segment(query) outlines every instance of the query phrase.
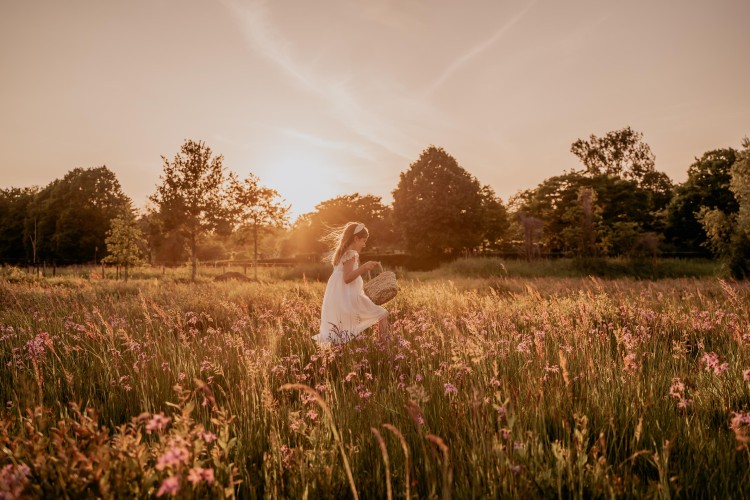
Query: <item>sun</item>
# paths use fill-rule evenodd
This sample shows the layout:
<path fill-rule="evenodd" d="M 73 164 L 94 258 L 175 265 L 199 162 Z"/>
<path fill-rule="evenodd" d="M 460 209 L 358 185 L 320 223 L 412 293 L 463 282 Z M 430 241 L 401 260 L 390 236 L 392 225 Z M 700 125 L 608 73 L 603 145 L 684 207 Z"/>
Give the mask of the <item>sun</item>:
<path fill-rule="evenodd" d="M 340 177 L 342 169 L 333 158 L 319 153 L 300 148 L 292 148 L 279 151 L 271 158 L 267 159 L 258 174 L 262 185 L 275 189 L 291 206 L 291 212 L 293 221 L 297 216 L 313 211 L 318 203 L 342 194 L 340 188 L 342 183 Z"/>

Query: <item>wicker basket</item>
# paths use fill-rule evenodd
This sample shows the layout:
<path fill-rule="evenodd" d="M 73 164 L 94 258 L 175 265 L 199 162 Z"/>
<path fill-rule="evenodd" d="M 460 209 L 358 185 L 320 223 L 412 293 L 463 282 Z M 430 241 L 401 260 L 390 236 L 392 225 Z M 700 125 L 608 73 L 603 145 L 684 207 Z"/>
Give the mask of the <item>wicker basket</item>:
<path fill-rule="evenodd" d="M 376 305 L 381 305 L 391 300 L 396 296 L 398 289 L 395 273 L 388 271 L 379 273 L 376 277 L 371 279 L 364 284 L 364 292 Z"/>

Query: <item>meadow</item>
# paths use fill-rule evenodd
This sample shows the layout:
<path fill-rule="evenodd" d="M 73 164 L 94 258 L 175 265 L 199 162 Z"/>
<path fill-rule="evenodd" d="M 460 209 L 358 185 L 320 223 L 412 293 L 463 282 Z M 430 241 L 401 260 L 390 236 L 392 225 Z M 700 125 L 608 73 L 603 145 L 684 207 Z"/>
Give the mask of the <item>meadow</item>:
<path fill-rule="evenodd" d="M 368 333 L 341 347 L 320 351 L 310 338 L 317 330 L 324 283 L 311 279 L 317 270 L 263 270 L 260 282 L 215 282 L 205 276 L 193 285 L 182 278 L 140 271 L 127 283 L 87 276 L 32 277 L 16 269 L 0 272 L 0 498 L 102 497 L 257 498 L 510 498 L 750 497 L 750 284 L 716 278 L 713 268 L 682 277 L 643 280 L 630 277 L 596 278 L 558 271 L 502 262 L 463 260 L 437 271 L 399 274 L 401 291 L 388 306 L 393 326 L 389 337 Z"/>

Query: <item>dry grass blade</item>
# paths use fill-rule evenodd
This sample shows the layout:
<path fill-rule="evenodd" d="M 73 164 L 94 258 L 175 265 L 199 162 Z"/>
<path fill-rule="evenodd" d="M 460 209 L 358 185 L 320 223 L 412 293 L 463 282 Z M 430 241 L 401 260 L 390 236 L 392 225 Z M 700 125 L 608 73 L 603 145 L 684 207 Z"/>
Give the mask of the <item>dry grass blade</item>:
<path fill-rule="evenodd" d="M 410 455 L 408 446 L 404 437 L 400 431 L 395 427 L 395 426 L 386 423 L 382 426 L 394 434 L 399 440 L 401 444 L 403 452 L 404 452 L 406 465 L 405 466 L 405 497 L 407 500 L 410 499 Z"/>
<path fill-rule="evenodd" d="M 449 449 L 443 440 L 443 439 L 436 435 L 427 433 L 425 437 L 434 444 L 436 445 L 441 452 L 443 456 L 443 499 L 446 500 L 450 499 L 451 495 L 452 472 L 450 466 Z"/>
<path fill-rule="evenodd" d="M 285 384 L 280 387 L 280 390 L 300 390 L 311 395 L 327 417 L 333 436 L 339 447 L 347 476 L 353 496 L 355 500 L 359 499 L 351 470 L 345 451 L 342 440 L 338 432 L 334 422 L 332 413 L 330 409 L 319 393 L 309 386 L 302 384 Z"/>
<path fill-rule="evenodd" d="M 383 458 L 385 469 L 386 478 L 387 498 L 388 500 L 392 500 L 392 488 L 390 474 L 389 459 L 387 449 L 384 441 L 380 433 L 375 427 L 371 427 L 371 430 L 379 444 Z"/>

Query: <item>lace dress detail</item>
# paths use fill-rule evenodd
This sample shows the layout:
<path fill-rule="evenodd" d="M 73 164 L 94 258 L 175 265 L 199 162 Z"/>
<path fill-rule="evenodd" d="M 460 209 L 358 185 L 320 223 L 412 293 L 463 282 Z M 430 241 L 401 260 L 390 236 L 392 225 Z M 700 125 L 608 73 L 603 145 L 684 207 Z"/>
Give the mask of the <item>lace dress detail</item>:
<path fill-rule="evenodd" d="M 350 249 L 345 252 L 340 259 L 339 263 L 334 266 L 332 274 L 328 281 L 322 304 L 320 329 L 319 334 L 313 337 L 320 345 L 345 342 L 355 337 L 387 315 L 387 311 L 382 307 L 375 304 L 364 294 L 362 277 L 360 275 L 348 284 L 344 282 L 344 263 L 355 258 L 354 266 L 356 270 L 359 266 L 359 256 L 357 252 Z"/>

